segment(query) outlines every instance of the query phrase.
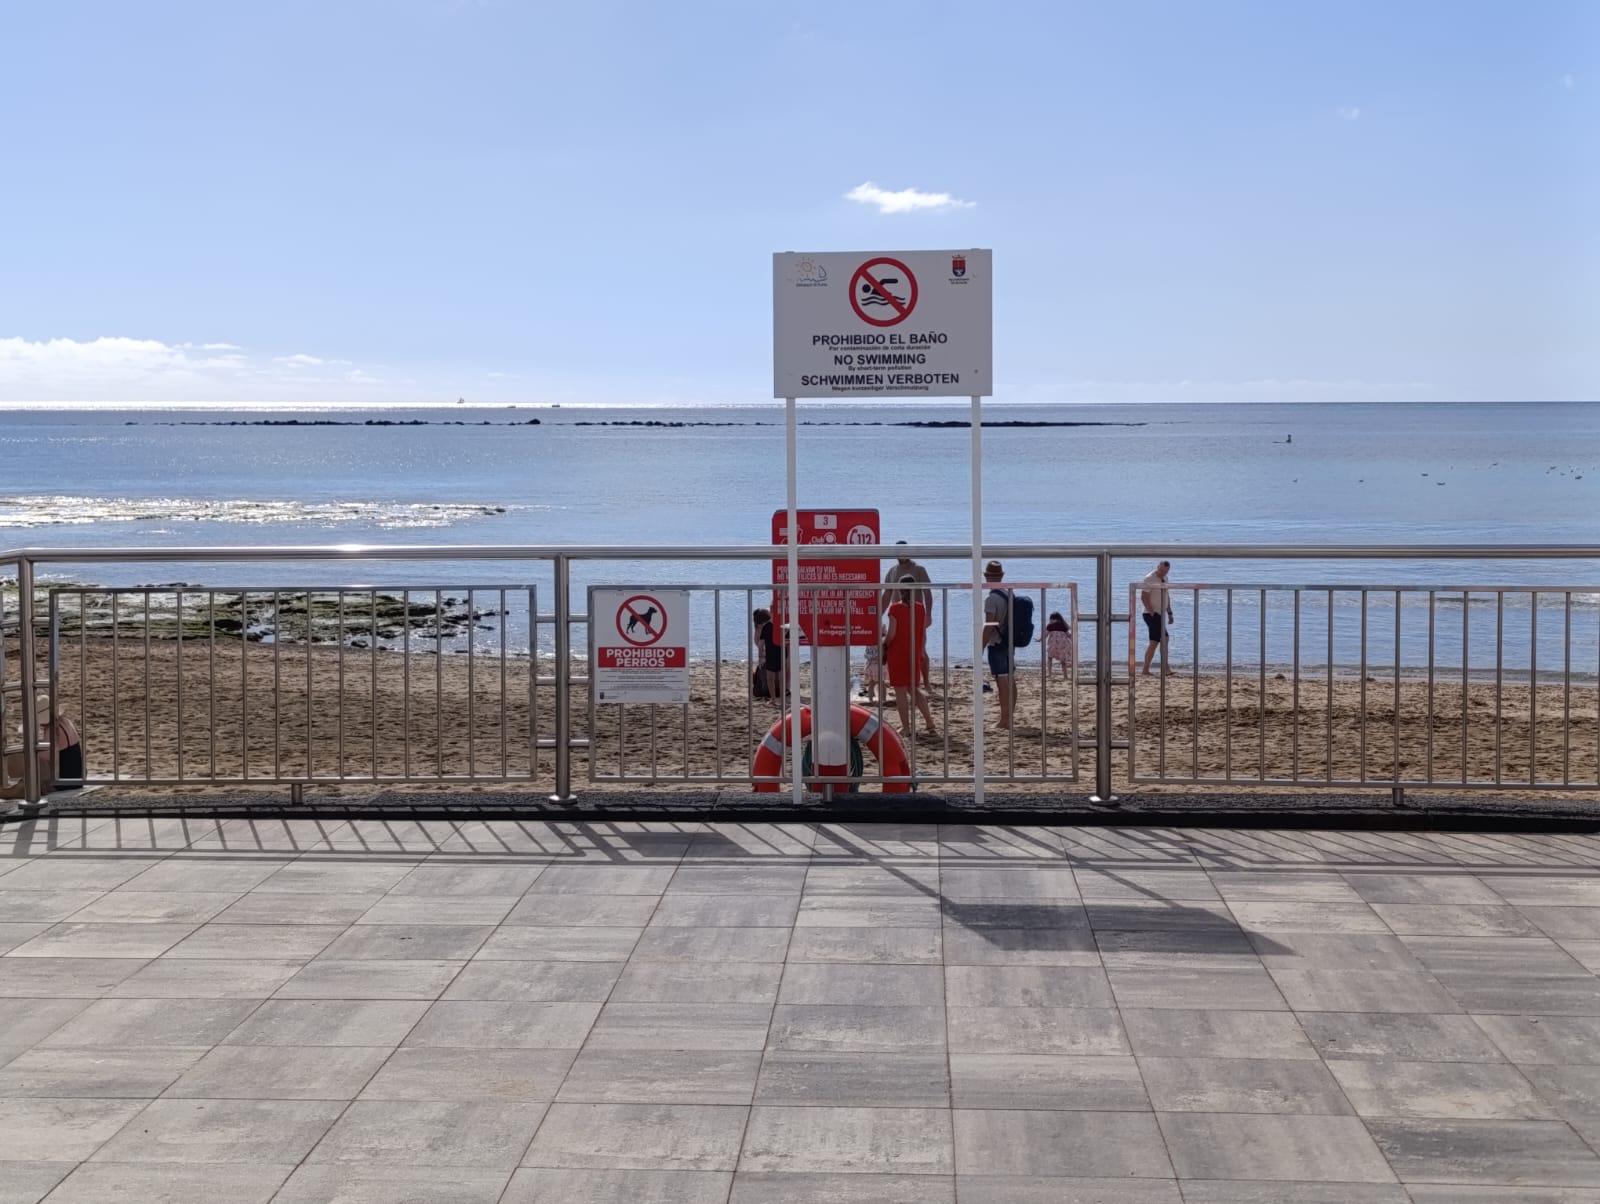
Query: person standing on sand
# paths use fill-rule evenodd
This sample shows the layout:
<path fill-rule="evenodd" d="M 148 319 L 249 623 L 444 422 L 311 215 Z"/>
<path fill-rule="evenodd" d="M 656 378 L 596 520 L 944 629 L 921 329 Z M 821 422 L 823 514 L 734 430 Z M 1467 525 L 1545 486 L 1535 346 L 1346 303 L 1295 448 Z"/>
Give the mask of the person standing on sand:
<path fill-rule="evenodd" d="M 1173 672 L 1168 665 L 1166 648 L 1170 626 L 1174 618 L 1166 581 L 1171 568 L 1170 561 L 1163 559 L 1142 581 L 1140 596 L 1143 620 L 1147 629 L 1148 641 L 1143 660 L 1142 676 L 1150 676 L 1151 664 L 1158 648 L 1162 650 L 1162 671 L 1164 676 L 1172 676 Z"/>
<path fill-rule="evenodd" d="M 1010 619 L 1011 594 L 1001 586 L 1004 574 L 1003 566 L 995 559 L 985 565 L 984 578 L 991 589 L 984 602 L 984 623 L 982 640 L 1000 704 L 1000 727 L 1003 731 L 1011 727 L 1016 695 L 1011 659 L 1013 654 L 1006 625 Z"/>
<path fill-rule="evenodd" d="M 768 689 L 768 698 L 776 705 L 781 707 L 786 696 L 784 677 L 784 650 L 780 638 L 775 632 L 771 612 L 764 608 L 757 608 L 752 615 L 757 631 L 758 654 L 765 670 Z"/>
<path fill-rule="evenodd" d="M 886 617 L 882 662 L 888 685 L 893 688 L 902 733 L 910 740 L 912 727 L 911 707 L 915 706 L 925 721 L 925 733 L 932 738 L 939 735 L 927 695 L 919 688 L 920 664 L 926 653 L 926 636 L 930 621 L 927 605 L 920 597 L 914 581 L 908 576 L 900 583 L 906 587 L 896 592 Z"/>
<path fill-rule="evenodd" d="M 889 572 L 889 580 L 897 583 L 910 582 L 926 586 L 930 584 L 929 571 L 919 563 L 903 554 L 899 554 L 896 562 Z M 918 665 L 918 676 L 921 687 L 925 690 L 930 686 L 930 662 L 924 642 Z M 931 622 L 932 603 L 931 590 L 923 589 L 913 592 L 927 607 Z M 892 600 L 891 596 L 895 591 L 885 590 L 880 597 L 879 614 L 884 614 Z M 907 541 L 898 539 L 895 546 L 905 546 Z"/>

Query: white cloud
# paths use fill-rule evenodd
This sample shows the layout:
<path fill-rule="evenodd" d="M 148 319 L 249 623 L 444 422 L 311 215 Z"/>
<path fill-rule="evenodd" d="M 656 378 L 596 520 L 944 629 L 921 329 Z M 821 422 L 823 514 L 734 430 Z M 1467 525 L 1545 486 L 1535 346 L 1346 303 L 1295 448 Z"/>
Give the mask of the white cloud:
<path fill-rule="evenodd" d="M 975 207 L 975 203 L 958 199 L 947 193 L 930 193 L 911 188 L 894 191 L 885 190 L 869 180 L 859 185 L 845 194 L 845 199 L 859 203 L 877 206 L 880 213 L 891 214 L 923 210 L 962 209 Z"/>
<path fill-rule="evenodd" d="M 1343 119 L 1349 121 L 1354 121 L 1359 119 L 1361 115 L 1361 109 L 1356 106 L 1344 106 L 1336 110 L 1338 116 Z"/>
<path fill-rule="evenodd" d="M 370 387 L 384 382 L 351 362 L 301 353 L 266 357 L 254 356 L 232 343 L 173 343 L 119 336 L 106 336 L 85 340 L 62 338 L 36 340 L 0 336 L 0 404 L 57 401 L 84 402 L 138 402 L 338 400 L 348 397 L 370 397 Z"/>

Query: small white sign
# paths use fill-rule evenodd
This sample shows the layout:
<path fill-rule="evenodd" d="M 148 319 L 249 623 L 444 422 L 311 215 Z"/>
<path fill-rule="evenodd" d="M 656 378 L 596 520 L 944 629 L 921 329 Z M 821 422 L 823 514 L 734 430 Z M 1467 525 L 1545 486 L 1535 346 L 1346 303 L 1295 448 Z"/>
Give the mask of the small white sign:
<path fill-rule="evenodd" d="M 680 590 L 598 589 L 590 592 L 592 643 L 591 677 L 597 704 L 636 703 L 686 704 L 690 699 L 688 644 L 689 616 L 689 592 Z"/>
<path fill-rule="evenodd" d="M 962 251 L 783 253 L 774 254 L 774 396 L 816 398 L 948 396 L 992 396 L 992 251 L 982 249 Z"/>

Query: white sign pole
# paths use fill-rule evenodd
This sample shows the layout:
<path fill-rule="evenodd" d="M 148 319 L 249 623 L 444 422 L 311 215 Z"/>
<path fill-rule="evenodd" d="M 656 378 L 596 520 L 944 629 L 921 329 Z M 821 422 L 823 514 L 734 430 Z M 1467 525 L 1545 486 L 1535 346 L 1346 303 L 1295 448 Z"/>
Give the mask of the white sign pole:
<path fill-rule="evenodd" d="M 972 588 L 975 649 L 972 683 L 973 717 L 974 801 L 980 808 L 984 801 L 984 707 L 982 695 L 985 650 L 983 641 L 985 621 L 982 564 L 982 458 L 981 397 L 975 394 L 971 398 L 971 462 Z"/>
<path fill-rule="evenodd" d="M 791 725 L 787 743 L 792 765 L 792 802 L 797 809 L 802 806 L 804 790 L 802 767 L 803 757 L 800 710 L 800 677 L 799 638 L 800 593 L 798 563 L 796 398 L 792 396 L 786 398 L 787 528 L 786 534 L 788 583 L 787 630 L 782 638 L 785 654 L 785 673 L 787 677 Z"/>

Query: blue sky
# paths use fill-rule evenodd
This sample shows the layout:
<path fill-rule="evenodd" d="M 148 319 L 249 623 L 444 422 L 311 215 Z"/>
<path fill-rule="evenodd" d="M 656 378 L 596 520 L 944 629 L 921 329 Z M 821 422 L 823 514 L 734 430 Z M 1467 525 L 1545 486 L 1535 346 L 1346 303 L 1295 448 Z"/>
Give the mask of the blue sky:
<path fill-rule="evenodd" d="M 1596 399 L 1600 380 L 1600 4 L 1555 2 L 1123 3 L 528 3 L 457 0 L 277 0 L 270 4 L 9 0 L 0 22 L 0 401 L 412 401 L 625 402 L 762 401 L 770 393 L 772 251 L 994 247 L 996 401 Z M 888 213 L 861 185 L 950 201 Z"/>

